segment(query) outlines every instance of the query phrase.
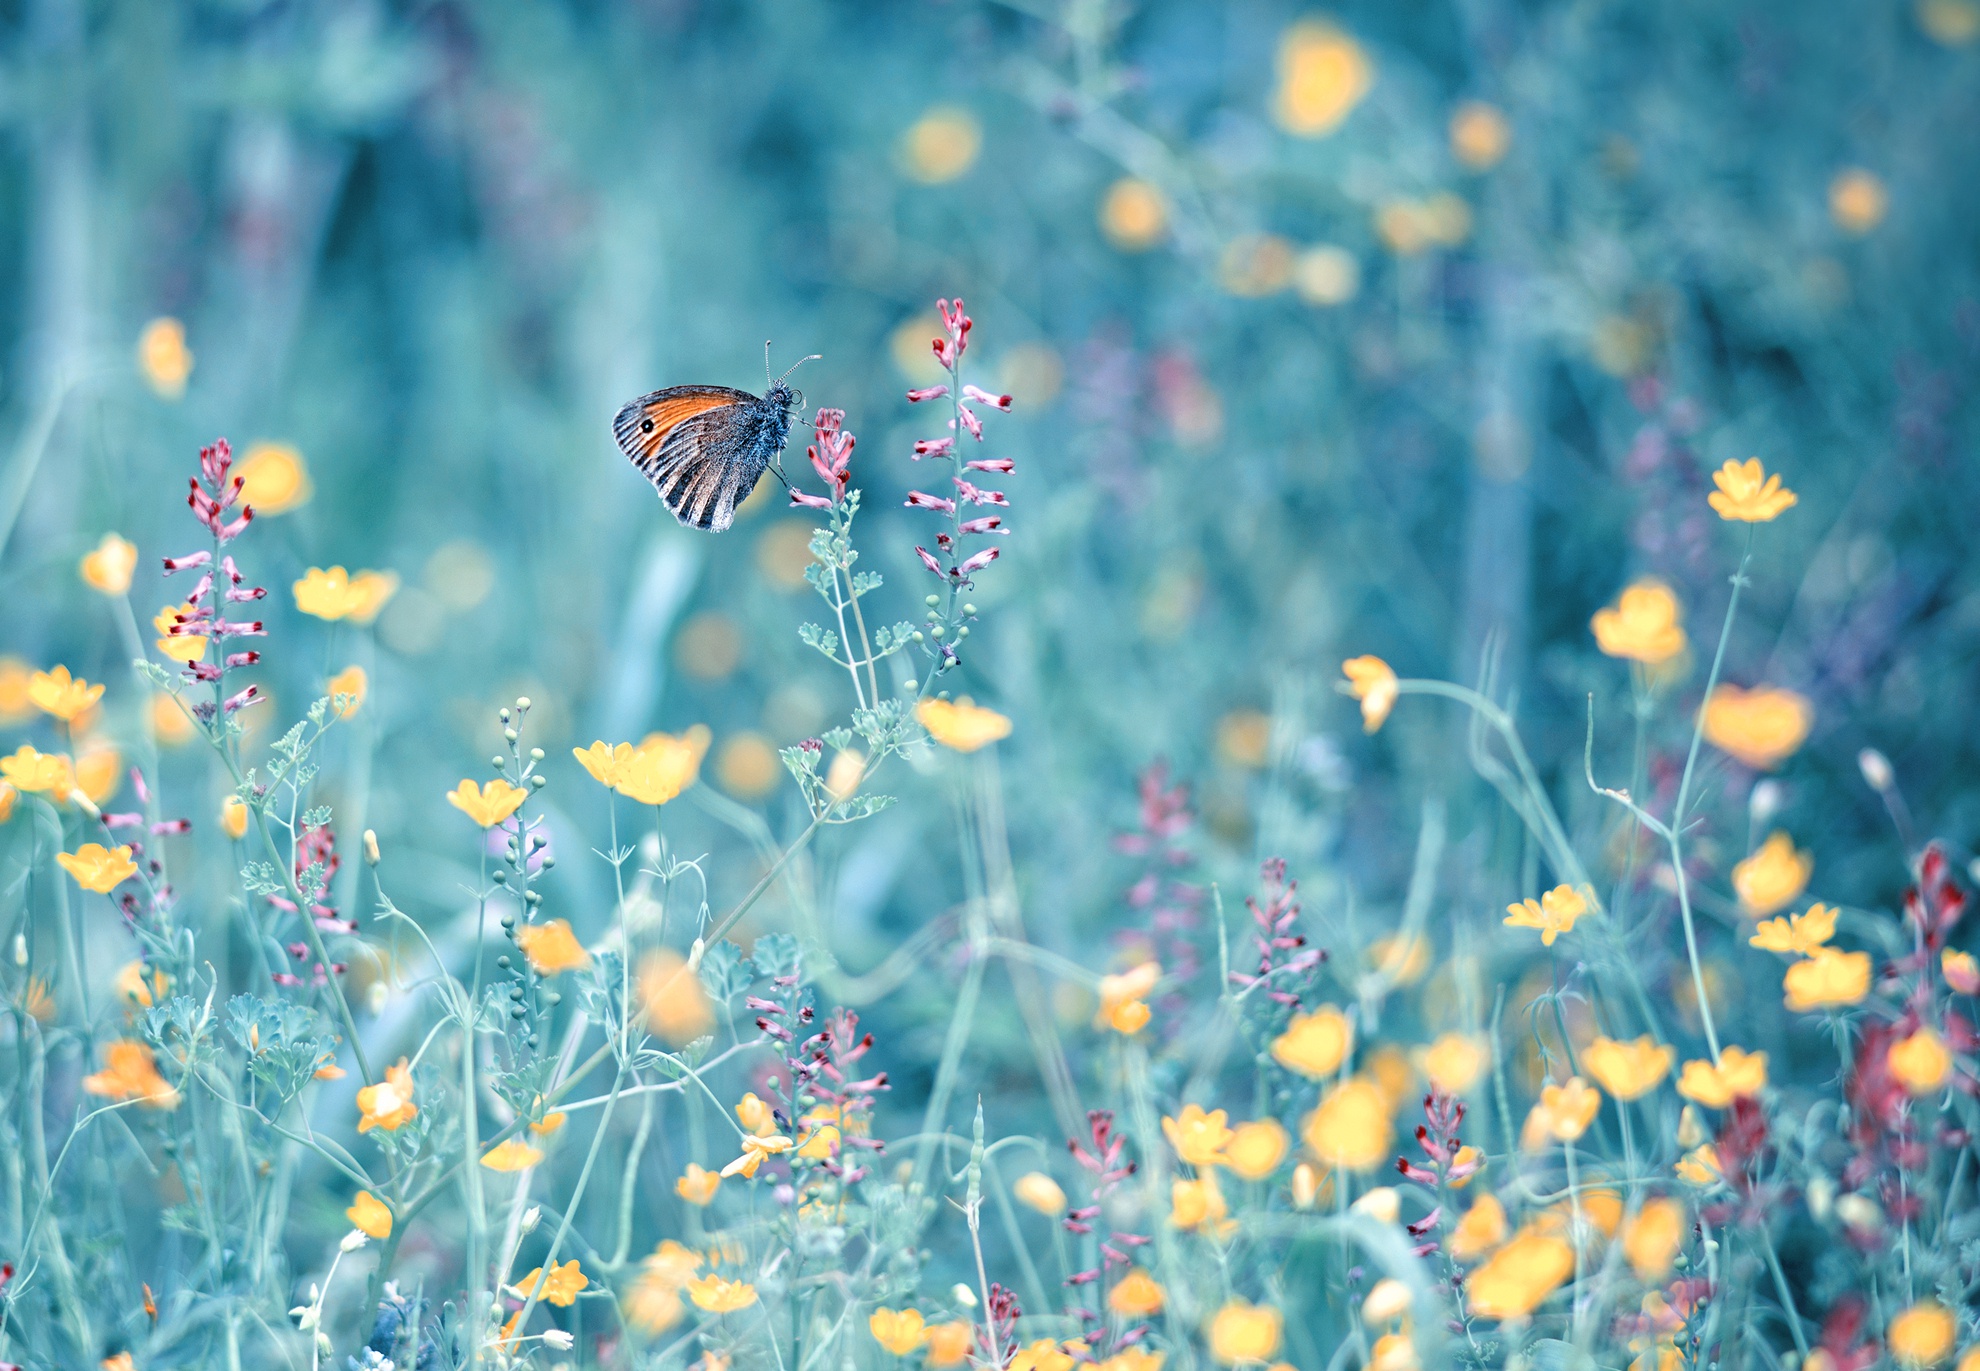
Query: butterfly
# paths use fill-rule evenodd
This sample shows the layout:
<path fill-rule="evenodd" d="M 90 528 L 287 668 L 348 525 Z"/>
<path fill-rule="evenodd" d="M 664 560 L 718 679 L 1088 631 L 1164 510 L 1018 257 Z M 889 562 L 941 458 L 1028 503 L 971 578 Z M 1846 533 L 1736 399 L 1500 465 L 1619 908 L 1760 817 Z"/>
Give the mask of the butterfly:
<path fill-rule="evenodd" d="M 750 495 L 766 469 L 783 475 L 775 463 L 786 445 L 793 411 L 802 404 L 802 394 L 785 384 L 791 370 L 814 357 L 803 358 L 774 382 L 769 380 L 766 343 L 766 392 L 761 398 L 743 390 L 717 385 L 680 385 L 657 390 L 626 403 L 615 416 L 614 431 L 618 445 L 656 489 L 665 504 L 685 526 L 719 532 L 731 527 L 736 507 Z"/>

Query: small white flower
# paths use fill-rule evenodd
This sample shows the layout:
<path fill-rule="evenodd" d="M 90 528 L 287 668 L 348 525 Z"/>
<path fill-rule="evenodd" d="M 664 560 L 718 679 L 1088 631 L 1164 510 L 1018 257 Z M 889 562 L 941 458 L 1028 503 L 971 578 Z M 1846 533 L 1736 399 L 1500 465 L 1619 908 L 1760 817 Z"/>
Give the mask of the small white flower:
<path fill-rule="evenodd" d="M 574 1345 L 574 1336 L 566 1330 L 554 1329 L 545 1332 L 540 1336 L 545 1345 L 555 1350 L 570 1350 Z"/>
<path fill-rule="evenodd" d="M 354 1229 L 340 1241 L 340 1250 L 345 1253 L 349 1253 L 365 1246 L 369 1240 L 367 1234 L 360 1230 Z"/>
<path fill-rule="evenodd" d="M 954 1300 L 958 1305 L 964 1308 L 974 1308 L 978 1302 L 975 1294 L 965 1283 L 957 1283 L 953 1288 L 951 1293 Z"/>
<path fill-rule="evenodd" d="M 520 1224 L 520 1233 L 526 1236 L 534 1231 L 540 1222 L 541 1216 L 541 1206 L 533 1205 L 525 1213 Z"/>
<path fill-rule="evenodd" d="M 314 1305 L 293 1307 L 289 1312 L 291 1318 L 296 1320 L 299 1331 L 309 1331 L 315 1327 L 319 1318 L 319 1313 Z"/>

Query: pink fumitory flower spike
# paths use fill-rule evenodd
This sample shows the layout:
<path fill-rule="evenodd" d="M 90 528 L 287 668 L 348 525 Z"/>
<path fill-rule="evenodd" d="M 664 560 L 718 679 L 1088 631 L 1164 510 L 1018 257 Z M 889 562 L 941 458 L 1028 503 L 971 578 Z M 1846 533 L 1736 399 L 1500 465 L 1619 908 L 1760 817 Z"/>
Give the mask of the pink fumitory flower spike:
<path fill-rule="evenodd" d="M 189 660 L 177 652 L 188 681 L 220 686 L 229 671 L 256 664 L 261 654 L 251 649 L 227 650 L 229 639 L 266 635 L 263 621 L 225 618 L 223 606 L 256 602 L 266 597 L 266 588 L 249 585 L 231 556 L 220 551 L 245 530 L 253 518 L 253 508 L 240 502 L 243 480 L 231 472 L 233 461 L 230 444 L 223 437 L 200 451 L 199 474 L 190 478 L 189 507 L 214 539 L 214 548 L 162 560 L 165 575 L 196 571 L 202 573 L 181 605 L 169 608 L 160 619 L 162 643 L 191 638 L 208 640 Z M 216 713 L 231 714 L 263 699 L 258 687 L 252 685 L 221 697 L 218 703 L 202 699 L 191 706 L 199 720 L 210 723 Z M 219 645 L 219 653 L 210 652 L 207 645 Z"/>
<path fill-rule="evenodd" d="M 832 491 L 829 497 L 818 497 L 791 489 L 791 505 L 799 507 L 829 509 L 844 499 L 850 476 L 850 457 L 856 441 L 854 435 L 843 429 L 844 413 L 843 409 L 826 408 L 818 410 L 814 419 L 815 442 L 807 448 L 807 456 L 814 470 Z"/>

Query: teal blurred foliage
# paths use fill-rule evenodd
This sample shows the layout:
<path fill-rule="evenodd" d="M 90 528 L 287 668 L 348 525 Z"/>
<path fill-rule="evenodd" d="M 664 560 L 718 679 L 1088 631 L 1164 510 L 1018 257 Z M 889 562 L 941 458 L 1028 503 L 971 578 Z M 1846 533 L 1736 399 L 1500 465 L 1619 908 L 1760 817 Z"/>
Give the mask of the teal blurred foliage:
<path fill-rule="evenodd" d="M 1921 828 L 1963 843 L 1980 821 L 1975 714 L 1980 635 L 1975 380 L 1980 373 L 1980 200 L 1969 135 L 1980 123 L 1980 16 L 1971 4 L 1352 4 L 1324 14 L 1281 3 L 531 3 L 10 3 L 0 10 L 1 201 L 6 653 L 111 682 L 104 728 L 136 756 L 143 715 L 116 620 L 72 569 L 107 530 L 137 542 L 139 618 L 171 598 L 157 559 L 194 547 L 182 485 L 201 442 L 289 442 L 305 457 L 314 498 L 257 524 L 235 551 L 270 593 L 261 746 L 351 661 L 369 667 L 370 697 L 325 778 L 342 845 L 375 828 L 403 908 L 460 932 L 475 836 L 441 796 L 497 746 L 496 706 L 529 694 L 560 857 L 548 907 L 595 937 L 611 906 L 604 800 L 568 749 L 706 723 L 714 738 L 702 788 L 666 811 L 671 849 L 704 862 L 718 914 L 757 879 L 755 813 L 779 839 L 803 824 L 792 786 L 747 741 L 789 745 L 844 720 L 846 683 L 796 638 L 819 608 L 795 577 L 808 527 L 771 479 L 730 534 L 679 529 L 610 441 L 614 408 L 642 390 L 688 381 L 757 387 L 766 337 L 811 404 L 844 407 L 886 618 L 918 614 L 924 517 L 901 508 L 923 422 L 901 395 L 925 375 L 937 296 L 968 299 L 982 363 L 1016 404 L 985 450 L 1013 458 L 1011 536 L 976 592 L 984 623 L 952 688 L 1016 721 L 999 759 L 1016 889 L 1033 939 L 1097 970 L 1117 969 L 1146 935 L 1124 894 L 1142 868 L 1113 845 L 1136 821 L 1136 777 L 1159 758 L 1193 788 L 1195 879 L 1249 891 L 1260 858 L 1280 854 L 1352 941 L 1395 918 L 1426 797 L 1444 798 L 1471 870 L 1451 898 L 1487 911 L 1526 889 L 1520 835 L 1461 764 L 1463 720 L 1420 701 L 1372 740 L 1333 687 L 1342 657 L 1378 652 L 1406 675 L 1476 680 L 1489 659 L 1573 825 L 1598 821 L 1579 770 L 1591 692 L 1599 770 L 1628 768 L 1627 674 L 1593 651 L 1588 617 L 1639 574 L 1669 581 L 1688 610 L 1696 698 L 1740 536 L 1704 508 L 1711 468 L 1756 454 L 1801 495 L 1795 514 L 1763 529 L 1727 679 L 1793 687 L 1815 702 L 1813 739 L 1785 773 L 1781 812 L 1833 899 L 1888 905 L 1904 858 L 1854 758 L 1881 747 Z M 865 1005 L 896 1087 L 883 1108 L 916 1120 L 953 992 L 946 974 L 857 979 L 965 897 L 945 787 L 895 772 L 905 804 L 821 844 L 750 926 L 795 929 L 840 964 L 824 993 Z M 1279 65 L 1298 20 L 1350 34 L 1373 84 L 1314 137 L 1286 128 Z M 999 1129 L 1053 1132 L 1022 1023 L 1003 1012 L 980 1019 L 971 1068 L 997 1092 Z M 286 588 L 309 566 L 394 569 L 404 583 L 371 634 L 300 617 Z M 165 756 L 163 791 L 195 821 L 178 862 L 225 881 L 210 769 L 188 749 Z M 143 327 L 178 317 L 196 362 L 182 400 L 152 394 L 132 360 Z M 1503 116 L 1503 157 L 1474 112 L 1465 164 L 1451 122 L 1474 100 Z M 1743 804 L 1751 774 L 1714 762 L 1707 782 Z"/>

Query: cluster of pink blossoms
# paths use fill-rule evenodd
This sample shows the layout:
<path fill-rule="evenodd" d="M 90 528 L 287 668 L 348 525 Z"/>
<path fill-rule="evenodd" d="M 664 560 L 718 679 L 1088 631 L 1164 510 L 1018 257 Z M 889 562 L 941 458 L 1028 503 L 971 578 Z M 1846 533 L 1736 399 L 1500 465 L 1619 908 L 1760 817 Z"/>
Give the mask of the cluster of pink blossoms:
<path fill-rule="evenodd" d="M 230 476 L 232 457 L 230 444 L 223 437 L 200 451 L 200 474 L 191 478 L 188 504 L 213 537 L 213 548 L 162 561 L 165 575 L 194 570 L 204 571 L 166 631 L 169 637 L 203 637 L 219 652 L 204 651 L 184 666 L 189 680 L 219 685 L 229 670 L 257 663 L 260 654 L 254 650 L 225 651 L 231 639 L 266 635 L 261 620 L 229 620 L 224 606 L 261 600 L 267 595 L 264 587 L 243 585 L 245 579 L 230 556 L 220 550 L 246 530 L 254 511 L 240 501 L 243 483 L 239 476 Z M 251 685 L 220 700 L 218 711 L 228 715 L 259 701 L 258 687 Z M 212 723 L 217 708 L 212 701 L 199 701 L 191 709 L 203 722 Z"/>

